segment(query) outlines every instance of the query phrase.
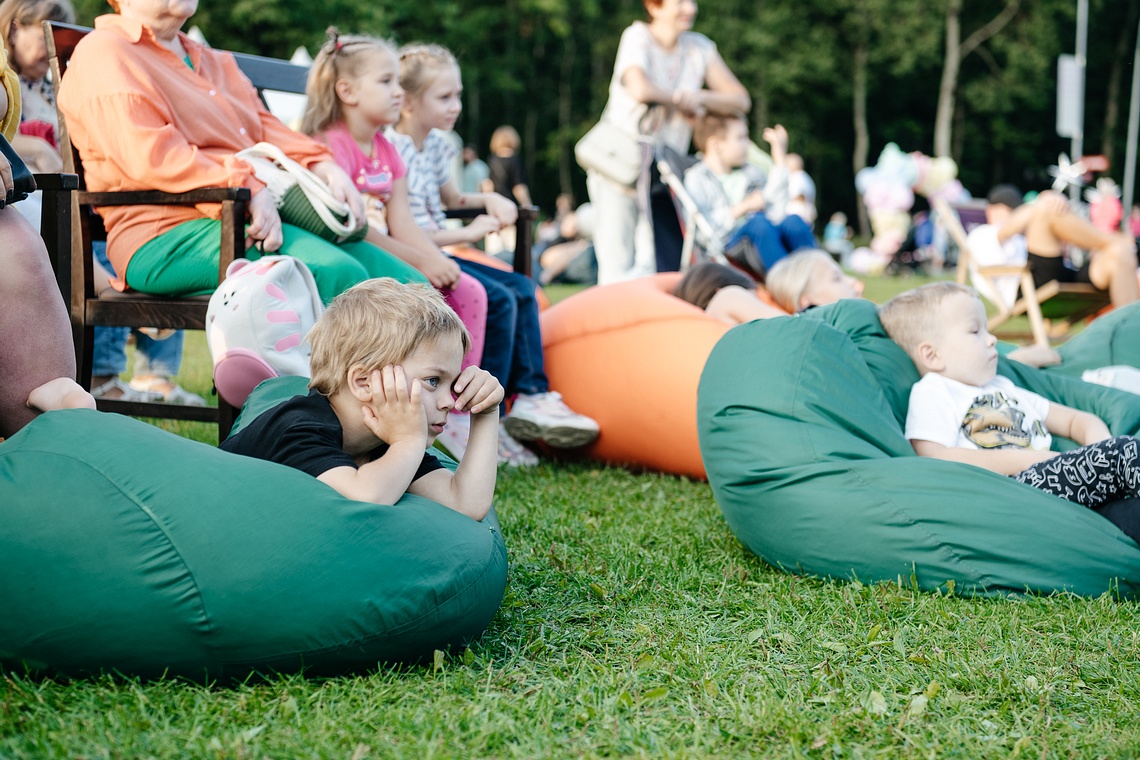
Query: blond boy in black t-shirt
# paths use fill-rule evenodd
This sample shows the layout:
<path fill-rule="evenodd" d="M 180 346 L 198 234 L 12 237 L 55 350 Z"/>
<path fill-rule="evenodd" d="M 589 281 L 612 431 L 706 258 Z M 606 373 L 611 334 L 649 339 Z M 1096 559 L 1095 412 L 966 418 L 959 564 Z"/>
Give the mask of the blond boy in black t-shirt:
<path fill-rule="evenodd" d="M 280 463 L 305 471 L 349 498 L 390 506 L 405 493 L 426 497 L 480 521 L 490 509 L 496 479 L 498 416 L 504 390 L 494 376 L 475 366 L 459 369 L 471 340 L 461 321 L 436 290 L 422 284 L 402 284 L 388 277 L 365 281 L 335 298 L 307 336 L 312 346 L 310 394 L 288 400 L 266 412 L 220 446 L 225 450 Z M 425 450 L 441 432 L 451 410 L 471 412 L 471 431 L 466 453 L 453 474 Z"/>

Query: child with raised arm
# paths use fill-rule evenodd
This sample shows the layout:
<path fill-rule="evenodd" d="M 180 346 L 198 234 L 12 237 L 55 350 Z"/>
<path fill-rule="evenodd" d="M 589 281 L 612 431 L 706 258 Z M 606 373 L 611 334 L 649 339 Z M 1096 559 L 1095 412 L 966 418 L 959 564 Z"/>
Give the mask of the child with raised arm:
<path fill-rule="evenodd" d="M 474 243 L 518 218 L 515 203 L 495 193 L 461 193 L 450 174 L 453 149 L 442 134 L 453 127 L 461 111 L 462 84 L 458 65 L 449 51 L 437 45 L 408 45 L 400 49 L 400 83 L 406 95 L 397 128 L 388 134 L 407 167 L 407 191 L 414 218 L 434 244 Z M 482 364 L 516 397 L 500 431 L 501 458 L 510 465 L 536 464 L 537 458 L 517 441 L 540 441 L 556 448 L 573 448 L 591 443 L 598 435 L 597 422 L 568 408 L 557 392 L 551 391 L 545 372 L 535 283 L 525 275 L 458 258 L 460 268 L 480 281 L 486 289 L 488 300 L 487 333 Z M 480 208 L 487 212 L 460 229 L 443 229 L 444 208 Z"/>
<path fill-rule="evenodd" d="M 747 162 L 749 139 L 747 120 L 742 113 L 723 115 L 710 113 L 699 117 L 694 132 L 694 142 L 703 155 L 702 160 L 684 172 L 684 185 L 703 215 L 710 223 L 719 237 L 718 241 L 701 241 L 706 247 L 711 243 L 725 251 L 744 237 L 751 240 L 761 259 L 760 266 L 753 266 L 753 275 L 761 279 L 778 260 L 796 250 L 815 247 L 815 240 L 808 223 L 798 216 L 786 214 L 787 192 L 787 172 L 784 161 L 788 138 L 786 130 L 780 125 L 764 130 L 764 137 L 770 144 L 774 167 L 770 176 Z"/>
<path fill-rule="evenodd" d="M 336 297 L 307 335 L 312 347 L 310 393 L 286 401 L 260 415 L 248 426 L 221 444 L 221 449 L 290 466 L 314 476 L 348 498 L 385 505 L 394 504 L 405 492 L 428 498 L 479 521 L 489 512 L 495 486 L 498 408 L 504 394 L 501 385 L 488 373 L 475 366 L 459 369 L 470 339 L 462 323 L 438 292 L 423 284 L 402 284 L 388 277 L 363 281 Z M 471 412 L 471 429 L 466 454 L 453 474 L 425 450 L 444 429 L 452 408 Z"/>
<path fill-rule="evenodd" d="M 1014 385 L 1009 379 L 996 374 L 997 361 L 996 340 L 988 331 L 984 306 L 973 289 L 951 282 L 936 282 L 897 295 L 880 308 L 880 319 L 887 334 L 907 352 L 922 377 L 911 390 L 905 433 L 918 455 L 966 463 L 1011 476 L 1019 481 L 1090 508 L 1106 502 L 1140 495 L 1140 440 L 1130 436 L 1111 437 L 1106 424 L 1095 415 L 1058 404 Z M 1060 454 L 1049 450 L 1053 433 L 1081 443 L 1083 447 Z"/>

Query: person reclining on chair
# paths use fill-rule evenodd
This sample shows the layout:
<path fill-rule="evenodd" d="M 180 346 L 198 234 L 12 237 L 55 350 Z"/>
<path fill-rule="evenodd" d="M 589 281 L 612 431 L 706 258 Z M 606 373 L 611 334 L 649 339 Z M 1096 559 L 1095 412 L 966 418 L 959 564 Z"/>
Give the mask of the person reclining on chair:
<path fill-rule="evenodd" d="M 694 132 L 694 141 L 703 154 L 703 159 L 684 173 L 684 186 L 719 237 L 717 241 L 699 240 L 702 246 L 715 250 L 729 250 L 745 237 L 751 240 L 761 260 L 748 267 L 752 274 L 762 280 L 766 270 L 790 252 L 803 248 L 814 248 L 816 244 L 809 225 L 798 215 L 786 214 L 787 192 L 787 171 L 784 165 L 788 138 L 786 130 L 781 126 L 765 129 L 763 135 L 770 144 L 775 167 L 770 176 L 747 161 L 749 141 L 747 121 L 741 112 L 729 115 L 707 114 L 698 119 Z"/>
<path fill-rule="evenodd" d="M 1108 293 L 1114 307 L 1118 307 L 1139 300 L 1135 243 L 1128 235 L 1103 232 L 1073 213 L 1064 197 L 1052 191 L 1041 192 L 1032 203 L 1024 203 L 1019 189 L 1009 183 L 994 186 L 988 194 L 986 212 L 987 224 L 972 229 L 967 238 L 972 256 L 979 266 L 1028 263 L 1036 288 L 1052 281 L 1088 283 Z M 1089 251 L 1085 263 L 1078 269 L 1069 268 L 1062 254 L 1067 244 Z M 1016 295 L 1016 277 L 999 285 L 1001 302 L 1012 304 Z"/>

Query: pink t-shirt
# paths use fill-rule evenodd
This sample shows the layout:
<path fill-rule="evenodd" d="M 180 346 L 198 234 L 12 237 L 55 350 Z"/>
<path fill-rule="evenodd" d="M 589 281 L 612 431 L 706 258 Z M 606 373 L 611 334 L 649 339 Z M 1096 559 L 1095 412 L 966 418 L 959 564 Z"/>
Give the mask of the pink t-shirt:
<path fill-rule="evenodd" d="M 405 165 L 395 147 L 378 131 L 373 138 L 372 155 L 368 156 L 362 151 L 343 124 L 339 124 L 324 131 L 321 137 L 331 150 L 335 161 L 348 172 L 361 192 L 374 197 L 385 204 L 389 201 L 395 180 L 406 176 Z"/>

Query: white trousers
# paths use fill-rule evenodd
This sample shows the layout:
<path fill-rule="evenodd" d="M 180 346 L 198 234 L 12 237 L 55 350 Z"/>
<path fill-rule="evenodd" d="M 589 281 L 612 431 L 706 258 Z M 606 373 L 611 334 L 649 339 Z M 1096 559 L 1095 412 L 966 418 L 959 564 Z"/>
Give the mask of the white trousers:
<path fill-rule="evenodd" d="M 594 172 L 587 172 L 587 186 L 594 217 L 593 240 L 598 267 L 598 284 L 603 285 L 653 274 L 656 270 L 656 259 L 652 228 L 649 218 L 641 212 L 635 190 L 618 184 Z"/>

